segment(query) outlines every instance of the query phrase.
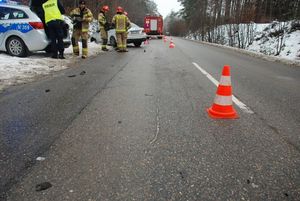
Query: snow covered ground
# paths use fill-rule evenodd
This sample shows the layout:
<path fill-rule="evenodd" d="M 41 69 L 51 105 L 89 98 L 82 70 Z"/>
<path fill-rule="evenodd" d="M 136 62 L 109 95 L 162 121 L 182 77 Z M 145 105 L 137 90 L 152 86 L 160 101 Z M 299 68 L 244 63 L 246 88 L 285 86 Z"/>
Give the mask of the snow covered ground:
<path fill-rule="evenodd" d="M 270 60 L 281 60 L 286 62 L 284 63 L 292 64 L 300 66 L 300 21 L 298 20 L 287 22 L 279 22 L 275 21 L 271 23 L 267 24 L 258 24 L 254 23 L 248 24 L 234 24 L 224 25 L 220 26 L 213 30 L 208 34 L 204 36 L 204 40 L 208 42 L 208 38 L 213 41 L 212 45 L 228 47 L 229 48 L 233 47 L 236 51 L 240 51 L 256 56 L 267 58 Z M 201 40 L 202 36 L 198 32 L 187 35 L 187 38 L 193 40 Z M 236 49 L 240 47 L 242 49 Z"/>
<path fill-rule="evenodd" d="M 33 54 L 26 58 L 13 57 L 2 52 L 0 54 L 0 92 L 8 86 L 20 84 L 29 82 L 34 80 L 41 76 L 70 67 L 72 63 L 74 63 L 79 60 L 81 60 L 81 57 L 74 57 L 72 54 L 72 46 L 68 47 L 70 48 L 65 49 L 65 55 L 66 59 L 63 60 L 59 59 L 53 59 L 48 55 L 44 52 L 38 52 Z M 101 44 L 97 44 L 93 42 L 88 44 L 89 50 L 89 56 L 97 55 L 101 53 Z"/>
<path fill-rule="evenodd" d="M 300 22 L 296 25 L 291 22 L 277 22 L 275 21 L 262 29 L 262 30 L 257 32 L 253 42 L 249 45 L 246 49 L 251 51 L 258 52 L 268 55 L 272 55 L 291 60 L 296 60 L 300 61 Z"/>

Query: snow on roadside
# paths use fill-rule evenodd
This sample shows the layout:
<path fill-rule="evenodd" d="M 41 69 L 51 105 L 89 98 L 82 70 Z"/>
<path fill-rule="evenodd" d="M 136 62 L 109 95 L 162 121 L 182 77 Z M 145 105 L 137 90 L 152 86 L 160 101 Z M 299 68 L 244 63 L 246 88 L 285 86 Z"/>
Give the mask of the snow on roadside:
<path fill-rule="evenodd" d="M 201 41 L 202 36 L 199 32 L 191 33 L 185 37 L 188 39 L 200 41 L 207 44 L 231 49 L 257 57 L 272 61 L 278 61 L 295 66 L 300 66 L 300 20 L 294 20 L 287 22 L 279 22 L 275 21 L 267 24 L 258 24 L 254 23 L 248 24 L 236 24 L 222 25 L 213 30 L 211 34 L 214 43 L 209 43 Z M 207 34 L 203 37 L 207 40 Z M 237 47 L 243 47 L 246 49 L 239 48 Z"/>
<path fill-rule="evenodd" d="M 59 59 L 53 59 L 43 52 L 38 52 L 33 54 L 26 58 L 13 57 L 3 52 L 0 53 L 0 61 L 1 59 L 0 68 L 0 92 L 9 86 L 14 85 L 25 83 L 35 80 L 37 77 L 49 74 L 53 72 L 62 70 L 70 67 L 72 63 L 77 62 L 75 61 L 81 60 L 81 57 L 74 57 L 72 54 L 72 46 L 68 47 L 70 48 L 65 49 L 65 55 L 66 59 L 63 60 Z M 100 44 L 97 44 L 93 42 L 88 44 L 89 52 L 89 56 L 96 55 L 102 52 Z"/>
<path fill-rule="evenodd" d="M 296 60 L 300 61 L 300 30 L 296 30 L 295 26 L 300 26 L 299 21 L 298 24 L 291 22 L 284 23 L 275 21 L 267 26 L 264 30 L 258 32 L 252 44 L 251 44 L 245 49 L 252 51 L 259 52 L 268 55 L 273 55 L 290 60 Z M 278 53 L 280 46 L 280 42 L 282 42 L 282 46 L 279 55 Z"/>

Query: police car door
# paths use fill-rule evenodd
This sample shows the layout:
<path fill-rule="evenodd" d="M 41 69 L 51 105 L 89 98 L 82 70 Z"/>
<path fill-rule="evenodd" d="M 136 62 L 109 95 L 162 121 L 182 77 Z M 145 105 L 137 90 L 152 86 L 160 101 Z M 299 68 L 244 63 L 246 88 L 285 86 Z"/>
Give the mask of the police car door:
<path fill-rule="evenodd" d="M 26 33 L 33 29 L 28 23 L 27 20 L 28 16 L 26 15 L 24 11 L 18 9 L 12 8 L 5 6 L 0 6 L 0 47 L 4 46 L 4 41 L 6 37 L 7 39 L 7 34 L 11 34 L 14 31 L 19 33 L 16 35 L 21 35 Z"/>
<path fill-rule="evenodd" d="M 9 13 L 6 12 L 6 8 L 1 6 L 0 7 L 0 48 L 5 37 L 5 29 L 4 25 L 6 20 L 8 20 L 9 16 Z"/>

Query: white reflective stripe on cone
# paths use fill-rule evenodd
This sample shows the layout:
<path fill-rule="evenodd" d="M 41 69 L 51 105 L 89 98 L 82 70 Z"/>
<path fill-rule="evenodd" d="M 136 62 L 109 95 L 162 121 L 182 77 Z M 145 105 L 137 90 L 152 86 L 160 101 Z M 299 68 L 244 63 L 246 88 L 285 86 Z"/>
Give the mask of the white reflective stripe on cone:
<path fill-rule="evenodd" d="M 219 81 L 220 85 L 227 86 L 231 86 L 231 77 L 229 76 L 221 76 L 220 83 Z"/>
<path fill-rule="evenodd" d="M 232 105 L 232 96 L 223 96 L 216 94 L 214 101 L 214 103 L 219 105 L 224 106 Z"/>

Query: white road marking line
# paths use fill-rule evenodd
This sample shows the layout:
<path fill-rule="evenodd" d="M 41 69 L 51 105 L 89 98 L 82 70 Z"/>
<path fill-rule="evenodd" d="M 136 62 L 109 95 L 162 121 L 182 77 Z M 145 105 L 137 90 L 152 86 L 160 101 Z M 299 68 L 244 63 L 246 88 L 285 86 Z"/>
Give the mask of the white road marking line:
<path fill-rule="evenodd" d="M 254 112 L 246 105 L 238 99 L 233 95 L 232 94 L 232 99 L 235 104 L 243 111 L 250 114 L 254 114 Z M 203 74 L 214 84 L 218 87 L 219 83 L 218 81 L 202 68 L 197 64 L 198 63 L 193 62 L 193 65 L 203 73 L 201 74 Z"/>

